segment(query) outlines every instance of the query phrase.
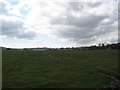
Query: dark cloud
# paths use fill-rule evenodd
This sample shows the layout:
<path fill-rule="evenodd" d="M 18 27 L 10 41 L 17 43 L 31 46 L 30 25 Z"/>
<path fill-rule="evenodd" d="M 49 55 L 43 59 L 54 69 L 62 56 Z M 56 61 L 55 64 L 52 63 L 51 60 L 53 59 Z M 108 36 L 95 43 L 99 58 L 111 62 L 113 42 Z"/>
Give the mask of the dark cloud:
<path fill-rule="evenodd" d="M 79 11 L 84 7 L 83 2 L 68 2 L 70 3 L 66 3 L 65 6 L 66 8 L 67 6 L 67 10 L 72 10 L 75 11 L 73 10 L 77 11 L 79 10 Z"/>
<path fill-rule="evenodd" d="M 91 2 L 86 2 L 88 3 L 84 2 L 67 2 L 69 3 L 65 3 L 65 5 L 67 8 L 67 10 L 72 11 L 79 11 L 77 10 L 82 11 L 83 8 L 87 6 L 87 7 L 94 8 L 95 6 L 95 8 L 101 5 L 103 3 L 101 2 L 93 2 L 95 3 Z"/>
<path fill-rule="evenodd" d="M 96 30 L 97 25 L 95 28 L 90 28 L 86 26 L 87 27 L 76 27 L 78 26 L 70 27 L 68 25 L 67 29 L 66 27 L 62 27 L 61 25 L 61 28 L 55 28 L 59 31 L 55 32 L 55 35 L 59 38 L 63 38 L 70 39 L 70 40 L 75 42 L 79 44 L 80 43 L 86 43 L 84 42 L 89 43 L 91 43 L 93 41 L 94 43 L 96 38 L 97 39 L 96 37 L 100 37 L 103 36 L 104 38 L 104 35 L 108 34 L 109 36 L 109 33 L 114 32 L 115 29 L 117 29 L 117 27 L 115 27 L 107 25 L 108 26 L 99 26 L 99 28 L 100 29 Z"/>
<path fill-rule="evenodd" d="M 103 2 L 97 2 L 91 3 L 93 2 L 87 2 L 86 5 L 88 5 L 88 6 L 93 8 L 96 7 L 100 6 L 102 3 Z"/>
<path fill-rule="evenodd" d="M 104 16 L 100 16 L 94 15 L 90 15 L 78 17 L 76 17 L 70 14 L 68 14 L 67 13 L 66 18 L 61 18 L 57 17 L 52 19 L 51 22 L 51 24 L 56 24 L 60 25 L 58 24 L 63 25 L 74 25 L 80 27 L 94 27 L 99 24 L 99 22 L 108 17 Z"/>
<path fill-rule="evenodd" d="M 0 20 L 2 24 L 2 35 L 5 36 L 14 38 L 25 39 L 31 39 L 35 37 L 37 35 L 33 32 L 28 30 L 30 29 L 24 26 L 25 25 L 24 22 L 23 22 L 20 20 L 16 18 L 10 17 L 2 17 L 4 18 L 0 18 Z"/>
<path fill-rule="evenodd" d="M 117 21 L 117 16 L 116 14 L 115 16 L 113 11 L 111 15 L 110 15 L 107 13 L 106 8 L 110 9 L 108 8 L 112 6 L 110 6 L 103 2 L 89 3 L 90 2 L 85 3 L 77 2 L 72 2 L 65 4 L 66 6 L 66 11 L 63 12 L 65 17 L 60 16 L 52 18 L 50 21 L 50 23 L 55 30 L 56 30 L 53 34 L 60 39 L 60 38 L 64 39 L 68 39 L 69 40 L 77 43 L 80 44 L 86 43 L 87 44 L 98 42 L 99 39 L 104 40 L 100 42 L 106 42 L 107 38 L 106 36 L 107 34 L 109 38 L 110 37 L 109 41 L 116 41 L 115 38 L 112 38 L 111 33 L 117 32 L 117 25 L 115 24 Z M 93 13 L 89 13 L 89 10 L 91 10 L 100 6 L 104 6 L 108 5 L 107 6 L 104 10 L 104 8 L 97 9 Z M 105 12 L 102 14 L 97 14 L 103 9 L 104 11 Z M 117 11 L 117 8 L 113 6 L 112 9 Z M 88 7 L 88 12 L 86 12 L 87 10 Z M 104 37 L 104 39 L 101 38 Z M 77 14 L 78 13 L 80 14 Z M 78 15 L 75 15 L 76 14 Z"/>

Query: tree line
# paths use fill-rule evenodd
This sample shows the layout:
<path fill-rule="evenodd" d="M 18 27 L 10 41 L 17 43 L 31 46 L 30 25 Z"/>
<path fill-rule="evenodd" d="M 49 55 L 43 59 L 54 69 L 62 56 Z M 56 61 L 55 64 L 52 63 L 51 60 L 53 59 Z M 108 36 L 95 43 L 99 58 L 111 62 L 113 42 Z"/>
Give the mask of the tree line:
<path fill-rule="evenodd" d="M 107 45 L 103 44 L 95 45 L 80 47 L 70 47 L 62 48 L 64 47 L 60 48 L 48 48 L 46 47 L 47 48 L 42 47 L 44 48 L 25 48 L 21 49 L 22 50 L 93 50 L 106 49 L 120 49 L 120 43 L 115 43 L 117 44 L 113 43 L 115 44 L 105 44 Z M 7 50 L 20 50 L 20 49 L 10 48 L 2 47 L 0 49 Z"/>

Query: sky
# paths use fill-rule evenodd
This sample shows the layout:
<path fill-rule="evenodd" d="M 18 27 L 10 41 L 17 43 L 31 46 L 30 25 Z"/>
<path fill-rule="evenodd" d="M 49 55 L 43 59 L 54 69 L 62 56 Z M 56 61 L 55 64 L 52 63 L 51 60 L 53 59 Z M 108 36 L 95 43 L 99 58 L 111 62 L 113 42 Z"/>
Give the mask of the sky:
<path fill-rule="evenodd" d="M 2 46 L 14 48 L 23 48 L 44 47 L 77 47 L 93 45 L 97 45 L 101 43 L 107 44 L 108 43 L 117 43 L 118 41 L 118 0 L 69 0 L 0 0 L 0 12 L 0 42 L 0 46 Z"/>

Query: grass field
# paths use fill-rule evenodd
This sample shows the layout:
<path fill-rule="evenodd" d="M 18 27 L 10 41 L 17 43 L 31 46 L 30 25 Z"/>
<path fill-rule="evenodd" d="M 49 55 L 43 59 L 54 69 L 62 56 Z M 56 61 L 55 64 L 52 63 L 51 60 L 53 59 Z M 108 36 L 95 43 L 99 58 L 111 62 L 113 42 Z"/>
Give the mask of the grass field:
<path fill-rule="evenodd" d="M 58 51 L 60 50 L 52 51 L 39 51 L 11 50 L 3 50 L 3 58 L 2 62 L 3 66 L 3 80 L 2 85 L 3 83 L 3 88 L 57 88 L 106 88 L 111 86 L 112 77 L 117 79 L 119 75 L 118 70 L 118 50 L 89 50 L 69 51 Z"/>

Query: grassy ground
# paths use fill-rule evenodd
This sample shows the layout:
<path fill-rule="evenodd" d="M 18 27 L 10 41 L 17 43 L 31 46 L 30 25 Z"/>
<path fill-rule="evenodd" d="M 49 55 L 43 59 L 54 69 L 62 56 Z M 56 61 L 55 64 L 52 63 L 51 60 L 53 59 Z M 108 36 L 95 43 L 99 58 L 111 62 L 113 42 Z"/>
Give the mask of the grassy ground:
<path fill-rule="evenodd" d="M 12 50 L 4 50 L 3 53 L 3 80 L 3 88 L 56 88 L 54 87 L 61 88 L 97 88 L 110 87 L 111 85 L 111 77 L 119 78 L 118 77 L 118 51 L 116 50 L 91 50 L 71 51 L 28 51 L 20 50 L 22 51 Z"/>

